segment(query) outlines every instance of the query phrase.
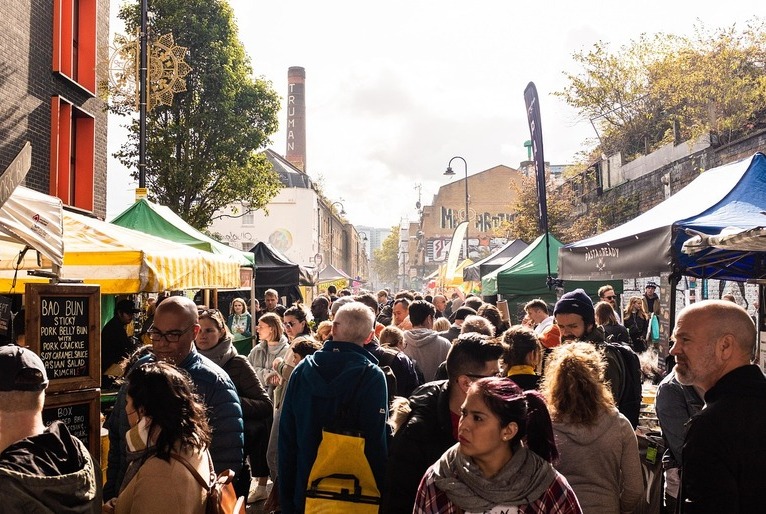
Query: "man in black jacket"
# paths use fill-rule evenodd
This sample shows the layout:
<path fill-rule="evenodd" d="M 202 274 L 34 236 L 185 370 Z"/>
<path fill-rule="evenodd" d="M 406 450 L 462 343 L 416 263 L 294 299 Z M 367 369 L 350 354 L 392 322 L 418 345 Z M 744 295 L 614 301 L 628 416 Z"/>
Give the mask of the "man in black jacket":
<path fill-rule="evenodd" d="M 749 363 L 756 340 L 755 326 L 746 311 L 734 303 L 718 300 L 708 300 L 691 305 L 682 311 L 674 331 L 672 353 L 676 360 L 675 372 L 677 380 L 684 385 L 693 385 L 705 391 L 705 406 L 689 423 L 682 452 L 682 472 L 679 504 L 681 513 L 719 512 L 740 513 L 761 512 L 763 508 L 762 492 L 766 489 L 766 422 L 766 378 L 757 366 Z"/>
<path fill-rule="evenodd" d="M 466 397 L 466 393 L 472 382 L 482 377 L 495 376 L 499 371 L 498 359 L 502 356 L 502 346 L 486 336 L 474 333 L 460 335 L 451 348 L 447 357 L 448 380 L 429 382 L 415 390 L 410 397 L 411 412 L 408 419 L 394 437 L 387 467 L 383 512 L 391 514 L 412 512 L 418 486 L 423 475 L 430 465 L 437 461 L 445 451 L 457 442 L 457 428 L 460 417 L 460 409 Z"/>

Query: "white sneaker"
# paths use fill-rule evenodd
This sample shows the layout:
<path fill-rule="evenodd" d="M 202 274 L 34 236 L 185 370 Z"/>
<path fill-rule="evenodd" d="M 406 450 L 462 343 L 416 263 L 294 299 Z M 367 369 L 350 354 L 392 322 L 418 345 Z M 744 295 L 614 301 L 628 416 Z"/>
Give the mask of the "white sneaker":
<path fill-rule="evenodd" d="M 258 485 L 253 489 L 251 489 L 248 495 L 247 502 L 248 504 L 258 502 L 256 501 L 265 500 L 268 496 L 267 490 L 265 485 Z"/>

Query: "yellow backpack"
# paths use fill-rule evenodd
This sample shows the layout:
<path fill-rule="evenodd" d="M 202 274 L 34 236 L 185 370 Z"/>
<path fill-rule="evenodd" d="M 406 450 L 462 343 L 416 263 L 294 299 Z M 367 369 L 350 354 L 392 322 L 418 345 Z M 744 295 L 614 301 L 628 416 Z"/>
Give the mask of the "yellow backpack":
<path fill-rule="evenodd" d="M 365 368 L 349 400 L 342 405 L 336 417 L 336 427 L 332 430 L 325 428 L 322 432 L 322 437 L 315 460 L 310 473 L 307 486 L 305 512 L 315 514 L 377 514 L 380 506 L 380 493 L 368 461 L 364 452 L 365 440 L 362 433 L 353 430 L 349 406 L 366 372 Z"/>

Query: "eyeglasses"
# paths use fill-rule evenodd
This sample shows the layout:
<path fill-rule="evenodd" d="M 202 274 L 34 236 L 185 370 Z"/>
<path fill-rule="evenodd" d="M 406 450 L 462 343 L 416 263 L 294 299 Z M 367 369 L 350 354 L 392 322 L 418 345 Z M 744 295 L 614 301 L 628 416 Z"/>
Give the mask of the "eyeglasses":
<path fill-rule="evenodd" d="M 605 296 L 604 298 L 608 300 L 612 300 L 616 298 L 615 294 L 610 296 Z"/>
<path fill-rule="evenodd" d="M 182 331 L 177 330 L 164 332 L 158 330 L 152 325 L 146 332 L 149 337 L 152 341 L 159 341 L 163 338 L 170 343 L 174 343 L 179 341 L 181 337 L 189 331 L 196 324 L 193 324 L 188 327 Z"/>
<path fill-rule="evenodd" d="M 287 321 L 289 322 L 284 322 L 284 326 L 287 328 L 291 328 L 301 322 L 297 322 Z"/>

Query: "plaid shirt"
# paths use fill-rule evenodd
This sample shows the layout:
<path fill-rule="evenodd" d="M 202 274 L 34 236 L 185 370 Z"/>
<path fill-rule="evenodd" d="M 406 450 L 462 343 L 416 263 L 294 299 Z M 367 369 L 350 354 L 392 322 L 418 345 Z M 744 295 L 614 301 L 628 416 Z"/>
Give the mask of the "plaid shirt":
<path fill-rule="evenodd" d="M 566 480 L 560 473 L 556 472 L 556 478 L 541 497 L 532 503 L 518 506 L 497 506 L 484 514 L 583 514 L 574 492 Z M 433 466 L 429 468 L 423 478 L 418 489 L 413 514 L 462 514 L 465 512 L 450 501 L 447 494 L 437 488 L 434 482 L 434 469 L 438 462 Z"/>

